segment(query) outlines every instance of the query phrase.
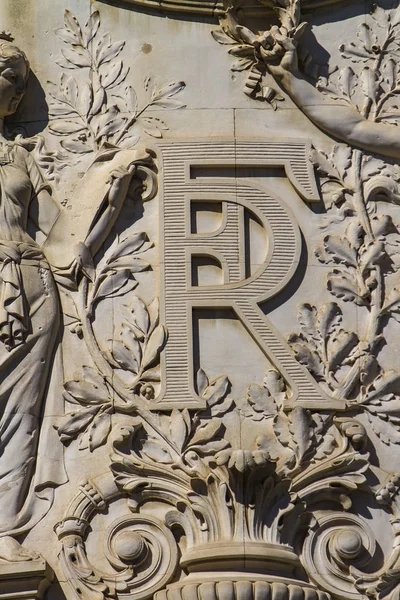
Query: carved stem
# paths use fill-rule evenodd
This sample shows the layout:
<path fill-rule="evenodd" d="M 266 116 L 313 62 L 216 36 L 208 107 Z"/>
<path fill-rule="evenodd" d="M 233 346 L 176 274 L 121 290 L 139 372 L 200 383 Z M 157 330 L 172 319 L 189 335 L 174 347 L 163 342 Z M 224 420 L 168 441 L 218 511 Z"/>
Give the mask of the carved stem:
<path fill-rule="evenodd" d="M 149 102 L 136 114 L 129 120 L 128 121 L 125 127 L 121 130 L 120 134 L 116 137 L 115 144 L 116 145 L 118 145 L 128 130 L 147 109 L 153 103 Z"/>

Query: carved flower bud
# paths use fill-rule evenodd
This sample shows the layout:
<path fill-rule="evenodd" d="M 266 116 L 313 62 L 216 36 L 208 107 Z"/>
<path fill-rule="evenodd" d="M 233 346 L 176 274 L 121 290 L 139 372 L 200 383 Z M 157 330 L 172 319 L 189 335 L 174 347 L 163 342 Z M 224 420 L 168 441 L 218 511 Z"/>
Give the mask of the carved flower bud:
<path fill-rule="evenodd" d="M 140 395 L 147 399 L 148 400 L 153 400 L 155 396 L 155 392 L 154 388 L 151 384 L 148 383 L 144 384 L 140 387 Z"/>

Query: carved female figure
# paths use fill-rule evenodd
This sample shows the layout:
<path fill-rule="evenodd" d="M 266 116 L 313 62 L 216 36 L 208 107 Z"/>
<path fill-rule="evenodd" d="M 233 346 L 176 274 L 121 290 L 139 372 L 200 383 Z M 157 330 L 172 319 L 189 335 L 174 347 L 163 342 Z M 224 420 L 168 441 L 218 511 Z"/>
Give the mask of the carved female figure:
<path fill-rule="evenodd" d="M 0 33 L 0 559 L 12 561 L 31 559 L 33 555 L 21 547 L 14 537 L 32 528 L 49 509 L 52 499 L 52 488 L 67 480 L 62 465 L 61 446 L 47 416 L 61 414 L 62 408 L 56 407 L 62 395 L 54 393 L 49 382 L 60 330 L 60 308 L 56 285 L 50 268 L 42 249 L 29 233 L 28 221 L 32 220 L 38 229 L 47 235 L 61 212 L 31 155 L 20 145 L 6 140 L 4 136 L 4 118 L 15 112 L 24 94 L 29 73 L 29 64 L 25 54 L 14 45 L 11 37 Z M 134 170 L 133 165 L 128 169 L 121 167 L 110 174 L 108 187 L 101 201 L 106 200 L 106 205 L 84 240 L 86 248 L 94 255 L 106 237 L 126 196 Z M 73 271 L 79 269 L 79 257 Z"/>

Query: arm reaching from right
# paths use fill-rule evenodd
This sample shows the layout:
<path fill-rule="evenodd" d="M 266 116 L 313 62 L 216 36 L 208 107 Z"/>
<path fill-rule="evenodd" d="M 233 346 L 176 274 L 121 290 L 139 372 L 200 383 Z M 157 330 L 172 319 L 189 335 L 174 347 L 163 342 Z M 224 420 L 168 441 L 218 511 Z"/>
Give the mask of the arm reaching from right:
<path fill-rule="evenodd" d="M 399 131 L 396 127 L 366 120 L 358 111 L 350 107 L 333 102 L 322 94 L 305 79 L 299 70 L 295 40 L 281 35 L 276 27 L 273 32 L 277 48 L 273 52 L 264 50 L 261 46 L 260 51 L 270 73 L 305 115 L 322 130 L 352 146 L 394 158 L 400 159 L 400 136 Z M 276 57 L 280 54 L 279 64 L 277 64 Z M 281 53 L 277 52 L 280 45 Z"/>

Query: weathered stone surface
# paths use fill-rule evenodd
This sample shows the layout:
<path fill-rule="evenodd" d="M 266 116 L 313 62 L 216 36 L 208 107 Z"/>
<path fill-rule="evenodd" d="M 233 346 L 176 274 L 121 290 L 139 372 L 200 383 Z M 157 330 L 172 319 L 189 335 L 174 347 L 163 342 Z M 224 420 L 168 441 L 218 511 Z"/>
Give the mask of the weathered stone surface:
<path fill-rule="evenodd" d="M 0 10 L 0 244 L 0 599 L 78 600 L 326 600 L 330 598 L 396 600 L 400 592 L 399 534 L 400 382 L 398 333 L 400 297 L 399 85 L 400 7 L 386 3 L 280 0 L 211 3 L 204 0 L 54 1 L 48 6 L 23 0 L 2 0 Z"/>

